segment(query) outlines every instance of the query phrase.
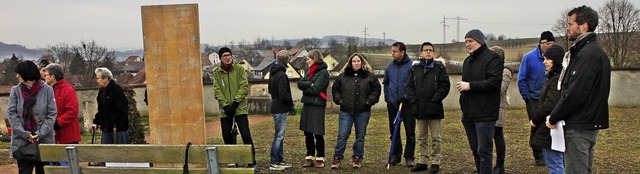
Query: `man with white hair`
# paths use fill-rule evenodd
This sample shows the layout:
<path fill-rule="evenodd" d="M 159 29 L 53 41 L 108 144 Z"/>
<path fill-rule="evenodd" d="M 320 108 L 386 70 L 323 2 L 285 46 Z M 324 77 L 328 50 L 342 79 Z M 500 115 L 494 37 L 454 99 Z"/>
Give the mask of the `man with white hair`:
<path fill-rule="evenodd" d="M 128 129 L 129 129 L 128 110 L 128 101 L 121 86 L 116 83 L 110 70 L 103 67 L 95 69 L 96 80 L 100 87 L 100 89 L 97 97 L 98 111 L 95 115 L 93 122 L 92 128 L 99 126 L 102 132 L 101 137 L 101 144 L 129 144 Z"/>

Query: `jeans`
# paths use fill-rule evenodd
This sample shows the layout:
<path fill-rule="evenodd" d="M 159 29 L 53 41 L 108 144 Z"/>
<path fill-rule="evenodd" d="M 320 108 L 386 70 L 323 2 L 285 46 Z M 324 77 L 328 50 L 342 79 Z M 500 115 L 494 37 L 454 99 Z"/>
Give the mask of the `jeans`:
<path fill-rule="evenodd" d="M 128 131 L 117 131 L 116 134 L 116 139 L 114 139 L 114 135 L 112 131 L 103 131 L 101 134 L 101 144 L 129 144 L 129 140 Z"/>
<path fill-rule="evenodd" d="M 357 159 L 363 159 L 364 153 L 364 145 L 367 126 L 369 121 L 371 112 L 369 111 L 365 112 L 355 115 L 350 114 L 346 112 L 340 111 L 339 114 L 339 128 L 337 142 L 335 149 L 334 159 L 342 160 L 345 157 L 343 156 L 351 131 L 352 125 L 355 125 L 355 141 L 353 145 L 353 153 L 352 160 Z"/>
<path fill-rule="evenodd" d="M 549 148 L 542 148 L 542 150 L 545 162 L 550 174 L 564 174 L 563 152 L 553 150 Z"/>
<path fill-rule="evenodd" d="M 410 104 L 404 104 L 401 112 L 402 122 L 404 123 L 406 138 L 407 138 L 405 148 L 404 158 L 407 160 L 414 160 L 415 158 L 414 154 L 415 150 L 416 141 L 415 136 L 415 119 L 411 113 Z M 387 104 L 389 124 L 390 140 L 392 140 L 394 129 L 394 125 L 393 123 L 399 109 L 399 106 Z M 394 145 L 395 149 L 394 148 L 393 156 L 400 157 L 402 154 L 402 142 L 400 134 L 400 130 L 396 135 L 398 139 Z"/>
<path fill-rule="evenodd" d="M 422 164 L 426 164 L 439 165 L 441 157 L 441 140 L 442 142 L 441 135 L 441 119 L 433 119 L 431 120 L 421 119 L 416 120 L 416 125 L 418 133 L 419 155 L 418 163 Z M 429 148 L 428 142 L 431 142 L 432 151 L 429 156 Z M 428 138 L 428 133 L 431 132 L 431 138 Z"/>
<path fill-rule="evenodd" d="M 496 166 L 503 166 L 504 168 L 504 164 L 506 153 L 506 147 L 503 130 L 503 127 L 495 127 L 494 138 L 496 150 Z"/>
<path fill-rule="evenodd" d="M 279 113 L 273 114 L 274 122 L 274 129 L 275 131 L 270 153 L 271 157 L 271 164 L 276 164 L 284 162 L 283 143 L 285 133 L 287 114 L 286 112 L 284 113 Z"/>
<path fill-rule="evenodd" d="M 479 174 L 490 174 L 492 169 L 493 147 L 493 137 L 495 129 L 495 121 L 481 122 L 474 122 L 462 121 L 472 152 L 474 156 L 475 164 Z"/>
<path fill-rule="evenodd" d="M 592 165 L 594 157 L 594 150 L 598 137 L 598 130 L 587 130 L 565 129 L 565 145 L 566 149 L 564 154 L 565 166 L 567 174 L 592 174 Z"/>
<path fill-rule="evenodd" d="M 542 160 L 543 156 L 542 152 L 540 147 L 534 144 L 533 143 L 534 136 L 538 128 L 536 127 L 530 127 L 530 133 L 529 140 L 530 146 L 532 150 L 534 158 L 537 162 L 538 160 Z M 531 99 L 525 101 L 526 107 L 527 112 L 529 120 L 531 120 L 530 116 L 534 114 L 538 108 L 539 104 L 539 100 Z"/>

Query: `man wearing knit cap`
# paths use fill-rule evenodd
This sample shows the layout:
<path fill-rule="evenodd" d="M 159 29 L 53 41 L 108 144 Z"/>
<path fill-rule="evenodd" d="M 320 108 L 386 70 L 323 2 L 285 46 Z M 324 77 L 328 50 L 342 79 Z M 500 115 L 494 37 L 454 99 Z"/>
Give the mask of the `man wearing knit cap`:
<path fill-rule="evenodd" d="M 470 55 L 464 60 L 463 69 L 462 81 L 457 82 L 457 89 L 460 93 L 460 99 L 459 101 L 462 112 L 462 121 L 475 162 L 475 166 L 479 174 L 491 174 L 492 166 L 493 137 L 496 123 L 499 117 L 500 93 L 504 65 L 504 60 L 496 53 L 488 49 L 485 40 L 484 34 L 478 29 L 474 29 L 465 34 L 465 45 Z"/>
<path fill-rule="evenodd" d="M 547 48 L 555 43 L 555 38 L 550 31 L 545 31 L 541 33 L 540 40 L 535 49 L 525 54 L 521 62 L 518 74 L 518 87 L 521 95 L 525 102 L 528 118 L 531 119 L 531 115 L 537 110 L 541 90 L 546 79 L 545 72 L 545 68 L 543 62 L 544 58 L 542 54 L 546 51 Z M 532 149 L 535 161 L 535 165 L 540 166 L 544 166 L 545 164 L 541 148 L 532 143 L 533 137 L 537 129 L 537 127 L 530 126 L 530 131 L 529 142 Z"/>
<path fill-rule="evenodd" d="M 555 129 L 559 120 L 564 120 L 564 134 L 566 150 L 564 156 L 566 174 L 577 174 L 592 173 L 595 145 L 598 139 L 599 129 L 607 129 L 609 125 L 609 119 L 608 100 L 611 82 L 611 68 L 610 61 L 597 40 L 595 30 L 598 24 L 598 15 L 596 11 L 585 5 L 569 10 L 567 31 L 569 38 L 573 43 L 563 62 L 564 67 L 559 78 L 561 97 L 545 123 L 548 128 Z"/>
<path fill-rule="evenodd" d="M 246 97 L 248 94 L 248 81 L 244 67 L 240 64 L 234 63 L 232 53 L 230 49 L 226 47 L 222 47 L 218 52 L 219 57 L 221 60 L 220 66 L 213 68 L 213 82 L 214 96 L 218 102 L 220 114 L 219 113 L 223 140 L 225 144 L 237 144 L 237 140 L 236 137 L 239 131 L 244 144 L 253 144 L 247 116 L 248 114 L 247 101 Z"/>

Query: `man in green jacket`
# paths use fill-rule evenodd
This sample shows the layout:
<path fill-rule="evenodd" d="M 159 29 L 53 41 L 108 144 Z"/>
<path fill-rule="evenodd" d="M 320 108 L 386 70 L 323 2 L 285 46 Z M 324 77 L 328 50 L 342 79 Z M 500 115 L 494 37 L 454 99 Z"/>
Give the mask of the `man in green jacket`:
<path fill-rule="evenodd" d="M 244 144 L 253 144 L 247 117 L 248 113 L 246 96 L 248 95 L 248 82 L 245 70 L 242 65 L 234 63 L 232 53 L 230 49 L 225 46 L 218 51 L 219 58 L 221 59 L 221 65 L 213 69 L 213 80 L 214 96 L 218 102 L 220 112 L 220 121 L 223 140 L 225 144 L 237 144 L 237 140 L 236 137 L 239 131 Z"/>

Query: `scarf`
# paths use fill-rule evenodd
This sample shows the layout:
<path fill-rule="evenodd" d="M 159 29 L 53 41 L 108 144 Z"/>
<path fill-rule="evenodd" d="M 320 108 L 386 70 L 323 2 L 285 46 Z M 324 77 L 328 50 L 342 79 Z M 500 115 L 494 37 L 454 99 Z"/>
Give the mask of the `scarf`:
<path fill-rule="evenodd" d="M 309 68 L 308 74 L 308 78 L 309 80 L 312 79 L 314 74 L 316 70 L 316 69 L 321 65 L 316 63 L 316 64 L 311 65 Z M 327 99 L 327 95 L 323 92 L 321 91 L 319 94 L 319 95 L 322 99 L 326 101 Z"/>
<path fill-rule="evenodd" d="M 41 82 L 38 80 L 33 84 L 31 88 L 27 87 L 26 85 L 21 83 L 20 86 L 21 90 L 21 94 L 24 99 L 23 108 L 23 112 L 22 116 L 24 121 L 23 126 L 24 130 L 32 132 L 36 132 L 37 130 L 37 124 L 35 118 L 33 114 L 33 106 L 35 105 L 36 101 L 36 96 L 38 93 L 41 87 Z"/>
<path fill-rule="evenodd" d="M 221 63 L 221 68 L 227 72 L 230 72 L 232 70 L 232 66 L 233 62 L 230 64 Z"/>

